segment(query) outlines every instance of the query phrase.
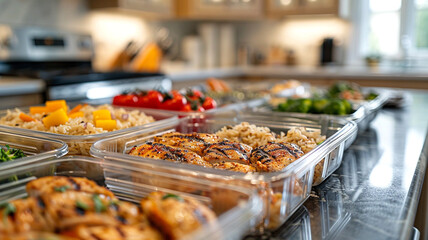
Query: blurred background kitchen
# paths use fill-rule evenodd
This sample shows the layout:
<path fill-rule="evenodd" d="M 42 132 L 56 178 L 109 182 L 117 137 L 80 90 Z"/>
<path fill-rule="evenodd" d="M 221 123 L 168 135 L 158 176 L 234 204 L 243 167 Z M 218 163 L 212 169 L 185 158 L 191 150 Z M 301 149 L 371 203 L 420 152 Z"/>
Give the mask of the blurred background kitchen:
<path fill-rule="evenodd" d="M 129 75 L 130 71 L 144 73 L 146 77 L 158 78 L 157 72 L 166 73 L 175 89 L 208 77 L 251 79 L 295 79 L 308 81 L 314 84 L 326 84 L 339 80 L 351 80 L 365 86 L 377 86 L 428 89 L 428 0 L 179 0 L 0 0 L 0 71 L 3 76 L 0 80 L 0 95 L 14 100 L 13 106 L 38 101 L 42 98 L 61 98 L 72 89 L 90 89 L 84 83 L 115 79 L 140 79 L 142 75 Z M 96 75 L 95 79 L 66 79 L 62 77 L 87 73 L 110 73 L 120 71 L 128 74 L 117 76 Z M 79 81 L 80 85 L 58 89 L 54 86 L 63 85 L 64 81 L 70 84 Z M 122 81 L 122 87 L 116 87 L 116 92 L 130 87 Z M 77 90 L 70 95 L 78 96 Z M 87 98 L 90 93 L 84 92 Z"/>

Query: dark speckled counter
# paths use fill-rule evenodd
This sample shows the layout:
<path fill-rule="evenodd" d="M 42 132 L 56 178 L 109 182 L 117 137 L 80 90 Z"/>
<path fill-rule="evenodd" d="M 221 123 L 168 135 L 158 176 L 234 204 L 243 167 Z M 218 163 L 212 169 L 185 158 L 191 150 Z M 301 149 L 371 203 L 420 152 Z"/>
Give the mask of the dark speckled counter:
<path fill-rule="evenodd" d="M 314 188 L 312 194 L 303 207 L 299 209 L 283 227 L 273 234 L 272 239 L 372 239 L 380 240 L 385 239 L 411 239 L 416 211 L 426 169 L 428 150 L 427 130 L 428 126 L 428 92 L 418 91 L 409 92 L 413 102 L 403 109 L 383 109 L 372 123 L 369 130 L 359 135 L 356 141 L 345 153 L 341 167 L 322 184 Z"/>

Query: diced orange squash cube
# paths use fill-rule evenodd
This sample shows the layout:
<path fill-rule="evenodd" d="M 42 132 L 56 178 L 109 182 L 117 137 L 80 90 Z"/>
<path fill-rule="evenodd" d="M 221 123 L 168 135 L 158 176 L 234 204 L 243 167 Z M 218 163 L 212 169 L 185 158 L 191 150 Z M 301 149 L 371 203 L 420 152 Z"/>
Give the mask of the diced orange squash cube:
<path fill-rule="evenodd" d="M 34 107 L 30 107 L 30 114 L 41 114 L 51 112 L 49 111 L 48 111 L 47 107 L 43 106 L 32 106 Z"/>
<path fill-rule="evenodd" d="M 103 128 L 105 130 L 111 131 L 115 129 L 117 125 L 117 124 L 116 120 L 97 120 L 95 125 L 99 128 Z"/>
<path fill-rule="evenodd" d="M 20 119 L 26 122 L 36 121 L 37 120 L 28 115 L 21 112 L 19 116 Z"/>
<path fill-rule="evenodd" d="M 109 110 L 105 109 L 103 109 L 99 110 L 93 111 L 93 119 L 94 121 L 101 120 L 111 120 L 111 114 Z"/>
<path fill-rule="evenodd" d="M 65 100 L 55 100 L 51 101 L 46 101 L 45 105 L 49 112 L 53 112 L 57 110 L 62 108 L 66 113 L 68 109 L 67 106 L 67 105 Z"/>
<path fill-rule="evenodd" d="M 50 128 L 52 126 L 57 126 L 63 124 L 65 124 L 69 119 L 66 113 L 62 107 L 54 112 L 51 113 L 46 117 L 42 120 L 46 128 Z"/>
<path fill-rule="evenodd" d="M 75 112 L 68 115 L 71 119 L 72 118 L 84 117 L 84 113 L 80 111 L 76 112 Z"/>

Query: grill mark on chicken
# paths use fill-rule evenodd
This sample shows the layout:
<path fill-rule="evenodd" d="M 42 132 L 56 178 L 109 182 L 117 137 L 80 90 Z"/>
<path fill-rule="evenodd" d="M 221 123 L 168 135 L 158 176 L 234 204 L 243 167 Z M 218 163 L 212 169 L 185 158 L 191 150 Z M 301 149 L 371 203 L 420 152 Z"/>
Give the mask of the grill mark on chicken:
<path fill-rule="evenodd" d="M 177 147 L 191 151 L 201 155 L 206 148 L 211 144 L 220 142 L 222 140 L 218 136 L 214 134 L 196 133 L 187 134 L 175 133 L 169 133 L 154 137 L 154 142 L 163 144 L 174 147 Z"/>
<path fill-rule="evenodd" d="M 241 144 L 235 144 L 227 142 L 219 142 L 221 143 L 214 144 L 212 145 L 216 147 L 213 147 L 207 150 L 207 153 L 214 152 L 218 151 L 219 152 L 226 157 L 230 157 L 229 156 L 226 152 L 226 151 L 233 150 L 237 151 L 241 156 L 243 158 L 246 160 L 248 160 L 248 156 L 246 154 L 242 153 L 246 151 L 243 149 Z M 219 146 L 231 146 L 228 148 L 222 148 Z M 239 147 L 236 147 L 237 146 Z"/>
<path fill-rule="evenodd" d="M 281 170 L 299 158 L 304 154 L 297 145 L 289 143 L 281 143 L 269 142 L 268 144 L 256 148 L 252 151 L 250 159 L 251 165 L 259 171 L 266 172 L 275 171 L 279 171 Z"/>
<path fill-rule="evenodd" d="M 75 209 L 75 210 L 79 215 L 84 216 L 85 214 L 85 210 L 76 206 Z M 57 214 L 62 215 L 62 213 L 60 212 Z"/>
<path fill-rule="evenodd" d="M 95 239 L 99 240 L 103 240 L 104 239 L 98 236 L 94 233 L 91 233 L 91 236 Z"/>
<path fill-rule="evenodd" d="M 115 218 L 123 224 L 127 224 L 127 220 L 123 217 L 122 216 L 118 216 Z"/>
<path fill-rule="evenodd" d="M 165 135 L 161 137 L 166 138 L 179 138 L 184 139 L 197 141 L 202 143 L 206 143 L 206 141 L 198 136 L 197 134 L 188 135 L 180 134 L 175 134 L 171 135 Z"/>
<path fill-rule="evenodd" d="M 118 226 L 115 228 L 119 234 L 122 238 L 126 238 L 126 235 L 125 234 L 120 227 L 121 226 Z"/>
<path fill-rule="evenodd" d="M 68 177 L 67 179 L 72 185 L 74 189 L 75 190 L 80 191 L 81 187 L 73 178 Z"/>
<path fill-rule="evenodd" d="M 38 205 L 41 209 L 45 209 L 46 208 L 46 204 L 45 203 L 41 197 L 37 197 L 37 203 Z"/>
<path fill-rule="evenodd" d="M 294 149 L 294 151 L 290 149 L 290 148 L 283 144 L 279 143 L 276 143 L 281 147 L 274 149 L 269 150 L 266 152 L 272 152 L 280 150 L 284 150 L 284 149 L 286 150 L 292 155 L 296 158 L 300 157 L 296 154 L 295 150 L 296 152 L 296 149 Z"/>
<path fill-rule="evenodd" d="M 203 159 L 208 162 L 213 164 L 221 162 L 234 162 L 244 164 L 249 164 L 249 160 L 252 148 L 250 146 L 240 143 L 225 141 L 223 142 L 210 144 L 208 148 L 204 150 L 204 155 Z"/>
<path fill-rule="evenodd" d="M 265 163 L 271 162 L 273 157 L 275 160 L 276 158 L 276 156 L 272 156 L 268 153 L 269 152 L 262 149 L 256 149 L 252 151 L 254 152 L 252 153 L 260 155 L 258 159 L 256 160 L 259 161 L 264 164 Z"/>
<path fill-rule="evenodd" d="M 197 165 L 206 166 L 210 166 L 210 164 L 202 159 L 199 155 L 194 152 L 190 151 L 190 150 L 173 147 L 160 143 L 148 142 L 132 149 L 129 154 L 138 156 L 164 160 L 176 162 L 188 163 Z"/>

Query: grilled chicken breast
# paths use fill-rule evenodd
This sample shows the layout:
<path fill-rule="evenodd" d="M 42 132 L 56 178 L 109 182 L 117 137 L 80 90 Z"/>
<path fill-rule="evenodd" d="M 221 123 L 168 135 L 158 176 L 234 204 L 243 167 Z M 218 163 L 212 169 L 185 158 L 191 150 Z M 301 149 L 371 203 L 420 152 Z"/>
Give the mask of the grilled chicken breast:
<path fill-rule="evenodd" d="M 69 236 L 80 239 L 89 240 L 162 240 L 164 239 L 160 232 L 155 229 L 149 225 L 143 225 L 129 225 L 107 226 L 79 226 L 69 231 L 61 233 L 64 235 Z"/>
<path fill-rule="evenodd" d="M 14 234 L 4 235 L 4 236 L 0 234 L 0 239 L 5 240 L 79 240 L 81 239 L 59 235 L 51 233 L 43 232 L 28 232 L 24 233 Z"/>
<path fill-rule="evenodd" d="M 112 199 L 116 199 L 115 198 L 114 194 L 106 188 L 100 186 L 93 181 L 89 180 L 85 178 L 77 177 L 53 176 L 47 176 L 34 180 L 30 182 L 26 185 L 26 190 L 30 196 L 37 197 L 43 194 L 48 194 L 58 192 L 75 191 L 98 194 L 106 196 Z"/>
<path fill-rule="evenodd" d="M 140 202 L 144 213 L 148 216 L 149 220 L 156 226 L 170 239 L 179 239 L 202 226 L 202 225 L 215 222 L 216 216 L 208 207 L 192 199 L 182 198 L 176 195 L 157 192 L 155 192 L 150 194 Z"/>
<path fill-rule="evenodd" d="M 211 144 L 205 149 L 203 155 L 204 155 L 203 159 L 211 164 L 221 162 L 234 162 L 244 164 L 249 164 L 249 160 L 252 148 L 245 144 L 233 142 L 223 141 L 223 142 Z"/>
<path fill-rule="evenodd" d="M 158 136 L 154 137 L 154 142 L 160 143 L 171 146 L 186 149 L 194 152 L 202 156 L 203 151 L 207 146 L 207 144 L 217 143 L 221 141 L 221 140 L 218 136 L 214 134 L 194 133 L 188 134 L 184 134 L 176 132 L 171 133 L 167 133 L 162 135 L 163 136 Z"/>
<path fill-rule="evenodd" d="M 212 166 L 208 162 L 204 161 L 199 155 L 191 151 L 174 147 L 168 146 L 160 143 L 156 143 L 148 142 L 148 143 L 132 148 L 129 153 L 131 155 L 149 158 L 165 160 L 169 161 L 186 163 L 204 166 L 207 167 Z"/>
<path fill-rule="evenodd" d="M 20 199 L 12 201 L 4 205 L 0 210 L 0 216 L 2 217 L 0 227 L 0 234 L 6 234 L 19 233 L 31 231 L 51 231 L 54 229 L 47 222 L 44 218 L 44 205 L 39 199 L 33 198 L 29 198 L 27 199 Z"/>
<path fill-rule="evenodd" d="M 251 165 L 257 169 L 258 171 L 265 172 L 279 171 L 283 169 L 291 163 L 298 159 L 304 154 L 298 145 L 287 143 L 275 143 L 271 142 L 266 145 L 261 146 L 256 148 L 252 151 L 250 159 Z"/>
<path fill-rule="evenodd" d="M 46 219 L 51 226 L 56 226 L 56 229 L 64 229 L 73 227 L 79 225 L 83 225 L 94 226 L 99 225 L 112 226 L 122 224 L 134 224 L 140 222 L 140 213 L 138 207 L 135 205 L 130 203 L 113 200 L 103 195 L 91 194 L 83 192 L 68 191 L 63 193 L 53 193 L 41 196 L 46 209 L 45 214 Z"/>
<path fill-rule="evenodd" d="M 247 173 L 254 172 L 257 170 L 252 166 L 244 164 L 242 164 L 234 162 L 218 162 L 211 165 L 216 169 L 229 170 L 231 171 Z"/>

